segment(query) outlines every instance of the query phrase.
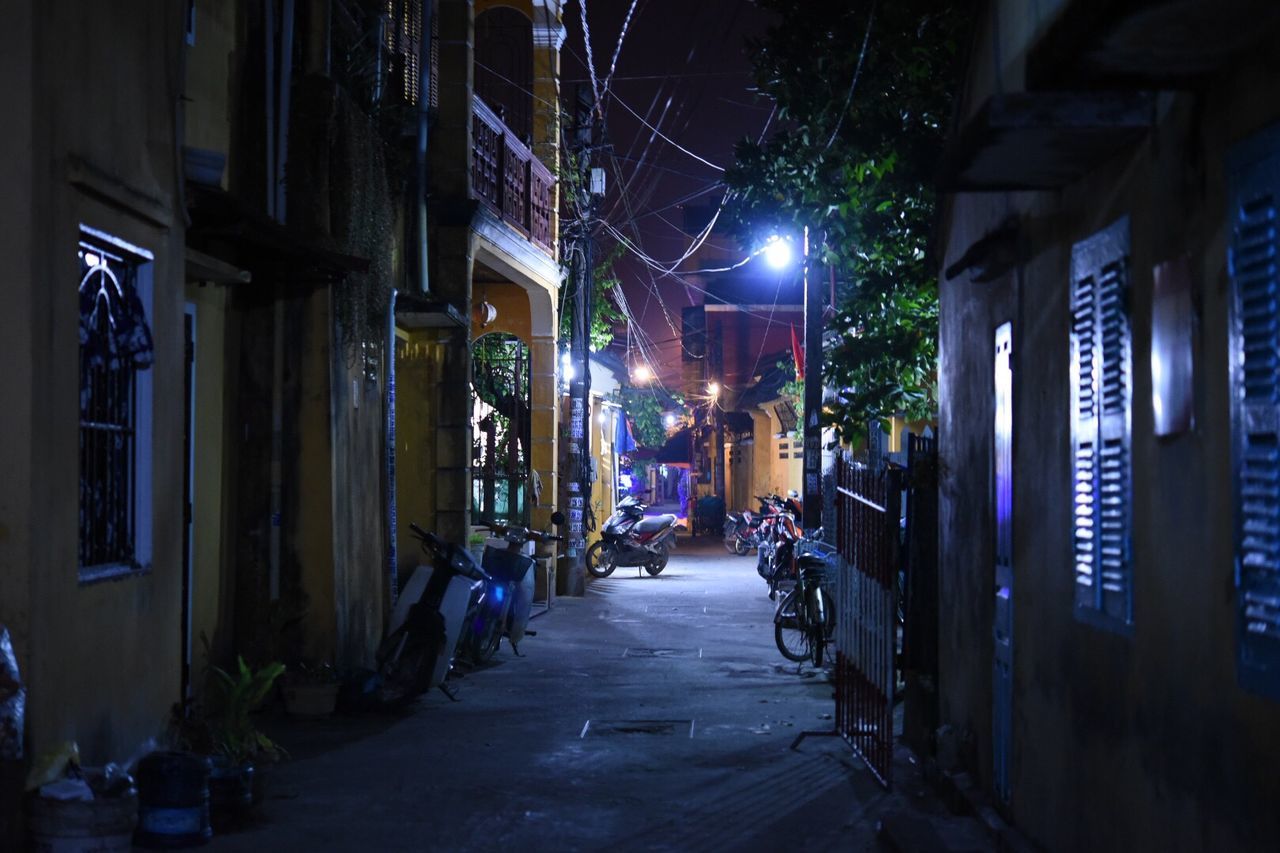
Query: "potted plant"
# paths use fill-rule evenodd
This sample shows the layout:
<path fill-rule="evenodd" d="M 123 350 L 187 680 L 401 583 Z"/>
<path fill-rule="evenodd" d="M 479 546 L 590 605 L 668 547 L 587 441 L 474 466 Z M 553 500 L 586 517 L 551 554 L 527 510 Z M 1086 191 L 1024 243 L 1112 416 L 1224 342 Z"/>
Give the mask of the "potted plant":
<path fill-rule="evenodd" d="M 316 664 L 302 662 L 286 671 L 282 680 L 282 693 L 286 711 L 291 717 L 318 718 L 330 716 L 334 711 L 339 690 L 339 680 L 333 666 L 327 663 Z"/>
<path fill-rule="evenodd" d="M 478 565 L 482 563 L 485 544 L 488 537 L 488 529 L 473 528 L 468 538 L 468 549 Z"/>
<path fill-rule="evenodd" d="M 238 657 L 235 673 L 230 673 L 218 667 L 210 667 L 206 701 L 205 718 L 213 751 L 213 761 L 209 781 L 211 822 L 216 832 L 234 829 L 243 823 L 261 788 L 261 766 L 276 762 L 284 756 L 284 751 L 256 727 L 249 713 L 263 701 L 285 669 L 281 663 L 272 663 L 256 670 L 249 667 L 242 657 Z"/>

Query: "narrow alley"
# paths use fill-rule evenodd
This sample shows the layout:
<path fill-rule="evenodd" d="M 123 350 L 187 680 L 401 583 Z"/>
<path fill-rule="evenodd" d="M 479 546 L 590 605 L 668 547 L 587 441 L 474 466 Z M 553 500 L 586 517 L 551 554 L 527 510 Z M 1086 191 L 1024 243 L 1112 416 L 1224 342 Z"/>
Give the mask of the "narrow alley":
<path fill-rule="evenodd" d="M 653 578 L 625 569 L 591 584 L 582 599 L 562 599 L 530 626 L 539 633 L 522 644 L 523 657 L 514 657 L 505 642 L 493 665 L 459 680 L 457 704 L 434 690 L 402 717 L 377 716 L 283 723 L 275 734 L 293 758 L 271 769 L 263 818 L 243 832 L 215 837 L 211 850 L 689 850 L 876 850 L 876 821 L 902 793 L 886 794 L 839 738 L 807 737 L 795 752 L 789 748 L 799 731 L 831 729 L 831 686 L 825 674 L 784 661 L 773 644 L 772 605 L 750 558 L 729 556 L 717 542 L 693 544 L 684 539 L 663 574 Z"/>

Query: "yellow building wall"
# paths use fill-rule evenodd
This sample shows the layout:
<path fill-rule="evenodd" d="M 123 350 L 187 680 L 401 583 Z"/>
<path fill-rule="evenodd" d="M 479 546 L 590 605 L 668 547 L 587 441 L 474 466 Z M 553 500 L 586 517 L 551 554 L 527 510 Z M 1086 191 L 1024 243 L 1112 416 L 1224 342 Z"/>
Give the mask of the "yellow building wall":
<path fill-rule="evenodd" d="M 191 440 L 194 448 L 192 471 L 191 601 L 192 677 L 196 682 L 203 663 L 202 634 L 217 646 L 229 595 L 229 582 L 224 575 L 224 542 L 229 538 L 224 479 L 227 423 L 225 418 L 226 378 L 226 335 L 228 291 L 221 286 L 187 284 L 185 301 L 195 308 L 194 414 Z"/>
<path fill-rule="evenodd" d="M 504 333 L 516 336 L 528 346 L 531 342 L 532 334 L 529 295 L 521 286 L 509 283 L 476 283 L 473 287 L 473 300 L 476 307 L 486 300 L 498 310 L 494 321 L 482 327 L 476 310 L 472 312 L 471 325 L 471 337 L 473 341 L 482 335 L 496 333 Z"/>
<path fill-rule="evenodd" d="M 764 410 L 752 411 L 754 430 L 752 460 L 753 494 L 763 495 L 772 493 L 785 496 L 788 490 L 801 491 L 803 470 L 802 440 L 794 437 L 792 432 L 781 438 L 776 437 L 781 430 L 781 424 L 771 412 Z"/>
<path fill-rule="evenodd" d="M 604 405 L 601 398 L 595 397 L 593 401 L 591 414 L 592 454 L 596 462 L 597 477 L 592 486 L 591 503 L 596 523 L 595 530 L 587 532 L 588 545 L 600 539 L 600 530 L 609 516 L 613 513 L 616 503 L 614 458 L 615 419 L 621 416 L 618 409 Z M 600 423 L 603 414 L 604 424 Z"/>
<path fill-rule="evenodd" d="M 417 540 L 409 532 L 410 521 L 431 530 L 436 510 L 434 479 L 438 448 L 437 441 L 436 392 L 444 361 L 443 344 L 435 341 L 429 332 L 402 333 L 397 343 L 396 364 L 396 493 L 398 528 L 395 532 L 397 549 L 397 568 L 401 587 L 406 582 L 414 567 L 423 562 L 424 558 Z"/>
<path fill-rule="evenodd" d="M 237 9 L 242 5 L 221 0 L 195 0 L 195 43 L 187 47 L 187 72 L 184 92 L 185 104 L 185 144 L 190 147 L 229 154 L 231 147 L 231 113 L 229 105 L 229 81 L 232 77 L 237 21 Z M 229 169 L 223 173 L 222 186 L 226 188 Z"/>

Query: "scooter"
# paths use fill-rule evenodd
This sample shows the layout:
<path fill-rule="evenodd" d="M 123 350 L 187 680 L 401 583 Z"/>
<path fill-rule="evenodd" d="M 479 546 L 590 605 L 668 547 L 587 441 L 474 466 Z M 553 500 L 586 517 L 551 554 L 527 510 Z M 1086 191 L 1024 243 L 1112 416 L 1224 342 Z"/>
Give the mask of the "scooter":
<path fill-rule="evenodd" d="M 390 618 L 385 639 L 380 644 L 376 657 L 380 681 L 377 698 L 385 704 L 396 704 L 439 686 L 452 700 L 457 698 L 444 682 L 450 669 L 473 591 L 492 581 L 465 549 L 444 541 L 410 522 L 410 529 L 429 558 L 429 565 L 419 565 L 401 591 Z"/>
<path fill-rule="evenodd" d="M 563 537 L 518 526 L 484 522 L 497 536 L 486 543 L 481 565 L 490 580 L 473 591 L 459 647 L 474 664 L 486 663 L 496 654 L 503 636 L 507 637 L 513 652 L 519 657 L 518 645 L 526 634 L 531 611 L 534 588 L 533 558 L 528 552 L 528 543 L 563 541 Z M 557 511 L 550 517 L 554 525 L 564 524 L 564 515 Z"/>
<path fill-rule="evenodd" d="M 601 530 L 602 538 L 591 546 L 586 553 L 586 568 L 593 576 L 599 578 L 609 577 L 618 566 L 639 566 L 652 577 L 658 575 L 667 565 L 670 548 L 675 547 L 676 535 L 675 526 L 677 519 L 675 515 L 667 514 L 650 517 L 643 515 L 646 508 L 635 496 L 629 495 L 621 500 Z"/>

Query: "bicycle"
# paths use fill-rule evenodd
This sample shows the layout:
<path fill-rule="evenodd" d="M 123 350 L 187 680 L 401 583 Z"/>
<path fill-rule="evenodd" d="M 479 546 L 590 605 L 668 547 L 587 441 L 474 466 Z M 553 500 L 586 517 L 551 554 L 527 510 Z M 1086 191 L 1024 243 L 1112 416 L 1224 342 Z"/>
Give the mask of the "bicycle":
<path fill-rule="evenodd" d="M 822 666 L 826 644 L 835 631 L 835 603 L 823 587 L 831 547 L 821 542 L 822 531 L 820 527 L 812 536 L 801 539 L 793 553 L 793 569 L 794 585 L 783 597 L 775 612 L 775 642 L 782 655 L 789 660 L 797 662 L 811 661 L 816 668 Z"/>

